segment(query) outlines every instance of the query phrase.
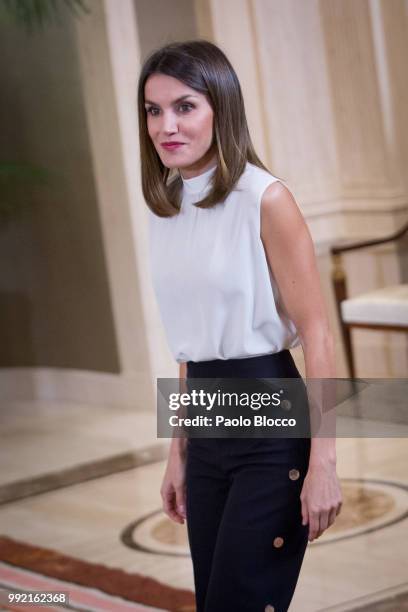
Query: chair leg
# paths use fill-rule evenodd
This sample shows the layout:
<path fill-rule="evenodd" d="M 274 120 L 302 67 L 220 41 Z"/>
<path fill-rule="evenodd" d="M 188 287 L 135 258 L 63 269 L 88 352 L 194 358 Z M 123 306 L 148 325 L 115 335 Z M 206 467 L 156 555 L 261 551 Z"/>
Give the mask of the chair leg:
<path fill-rule="evenodd" d="M 354 356 L 352 343 L 351 328 L 346 324 L 342 320 L 341 325 L 341 329 L 345 351 L 345 356 L 349 374 L 350 378 L 354 379 L 356 374 L 355 369 Z"/>

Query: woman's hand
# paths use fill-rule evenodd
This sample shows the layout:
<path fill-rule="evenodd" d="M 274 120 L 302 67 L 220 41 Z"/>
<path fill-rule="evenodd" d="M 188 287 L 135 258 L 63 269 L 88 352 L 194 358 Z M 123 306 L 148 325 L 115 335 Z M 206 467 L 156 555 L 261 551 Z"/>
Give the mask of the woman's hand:
<path fill-rule="evenodd" d="M 185 446 L 181 443 L 186 441 L 180 439 L 172 449 L 171 447 L 164 477 L 162 483 L 160 491 L 162 499 L 164 512 L 168 515 L 171 520 L 183 524 L 186 517 L 186 501 L 185 478 L 186 454 Z"/>
<path fill-rule="evenodd" d="M 310 465 L 304 481 L 300 497 L 302 504 L 302 525 L 309 524 L 309 533 L 308 540 L 312 541 L 320 536 L 328 527 L 334 523 L 336 517 L 340 512 L 342 504 L 342 497 L 340 483 L 336 471 L 336 464 L 329 460 Z"/>

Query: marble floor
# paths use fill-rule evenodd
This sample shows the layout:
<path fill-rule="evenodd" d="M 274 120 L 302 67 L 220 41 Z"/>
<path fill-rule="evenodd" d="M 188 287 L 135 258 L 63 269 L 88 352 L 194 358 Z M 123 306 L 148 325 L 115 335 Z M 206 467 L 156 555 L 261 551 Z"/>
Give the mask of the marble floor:
<path fill-rule="evenodd" d="M 62 482 L 53 490 L 33 491 L 14 501 L 3 502 L 0 506 L 0 533 L 25 542 L 51 548 L 82 559 L 151 576 L 170 585 L 193 589 L 192 567 L 188 551 L 185 525 L 174 524 L 162 513 L 159 489 L 165 466 L 166 446 L 154 437 L 154 420 L 150 414 L 133 416 L 145 425 L 144 445 L 133 449 L 134 464 L 125 465 L 94 477 L 78 478 L 76 482 Z M 351 610 L 395 593 L 408 590 L 408 549 L 403 543 L 408 539 L 408 480 L 407 476 L 408 454 L 407 438 L 340 439 L 337 444 L 339 476 L 342 480 L 344 503 L 343 510 L 336 523 L 318 540 L 309 544 L 295 596 L 290 609 L 294 612 L 314 612 Z M 2 483 L 8 485 L 11 475 L 19 477 L 22 473 L 18 466 L 28 466 L 31 460 L 29 473 L 33 480 L 45 470 L 64 471 L 69 465 L 67 458 L 73 450 L 82 466 L 98 462 L 106 453 L 111 432 L 116 443 L 122 435 L 121 453 L 126 447 L 125 441 L 132 417 L 126 414 L 120 427 L 120 417 L 109 415 L 104 408 L 103 415 L 112 426 L 109 432 L 100 422 L 93 432 L 102 452 L 81 450 L 82 437 L 55 439 L 55 448 L 48 447 L 44 455 L 37 450 L 38 461 L 33 463 L 34 451 L 30 443 L 25 446 L 15 430 L 13 444 L 9 443 L 3 429 L 1 452 L 14 450 L 7 464 L 8 474 L 2 469 Z M 71 425 L 76 422 L 78 433 L 83 423 L 83 412 L 69 409 Z M 41 420 L 37 413 L 36 420 L 38 429 L 43 432 Z M 110 455 L 114 463 L 115 455 L 113 443 Z M 43 408 L 45 422 L 47 410 Z"/>

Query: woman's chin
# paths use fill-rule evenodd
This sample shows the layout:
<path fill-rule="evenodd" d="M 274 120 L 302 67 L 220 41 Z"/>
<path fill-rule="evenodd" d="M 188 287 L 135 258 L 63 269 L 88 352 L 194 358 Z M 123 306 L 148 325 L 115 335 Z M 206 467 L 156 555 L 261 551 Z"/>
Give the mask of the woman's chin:
<path fill-rule="evenodd" d="M 164 156 L 160 158 L 163 164 L 163 165 L 169 169 L 174 169 L 179 167 L 181 162 L 181 160 L 180 159 L 165 157 Z"/>

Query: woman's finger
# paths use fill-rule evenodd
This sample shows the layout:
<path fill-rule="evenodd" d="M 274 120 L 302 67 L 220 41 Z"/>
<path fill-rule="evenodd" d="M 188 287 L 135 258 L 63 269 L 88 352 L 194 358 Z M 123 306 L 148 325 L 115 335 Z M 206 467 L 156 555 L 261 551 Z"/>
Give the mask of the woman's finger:
<path fill-rule="evenodd" d="M 318 538 L 326 530 L 328 526 L 329 516 L 329 512 L 326 510 L 321 510 L 319 514 L 319 525 Z"/>
<path fill-rule="evenodd" d="M 309 519 L 308 508 L 306 499 L 303 499 L 301 502 L 302 523 L 302 525 L 306 525 L 309 523 Z"/>
<path fill-rule="evenodd" d="M 166 514 L 174 521 L 180 523 L 184 523 L 183 518 L 179 514 L 176 508 L 175 501 L 176 501 L 175 492 L 164 494 L 163 499 L 163 509 Z"/>
<path fill-rule="evenodd" d="M 333 508 L 332 509 L 329 514 L 329 517 L 328 526 L 332 525 L 335 521 L 337 513 L 337 506 Z"/>
<path fill-rule="evenodd" d="M 313 541 L 317 536 L 319 531 L 319 513 L 316 511 L 309 511 L 309 541 Z"/>
<path fill-rule="evenodd" d="M 181 486 L 176 488 L 176 504 L 177 510 L 180 516 L 181 516 L 186 519 L 186 512 L 185 491 L 185 486 Z"/>

